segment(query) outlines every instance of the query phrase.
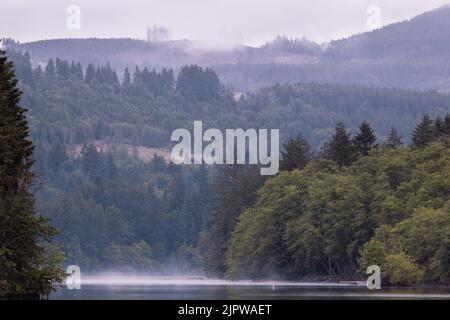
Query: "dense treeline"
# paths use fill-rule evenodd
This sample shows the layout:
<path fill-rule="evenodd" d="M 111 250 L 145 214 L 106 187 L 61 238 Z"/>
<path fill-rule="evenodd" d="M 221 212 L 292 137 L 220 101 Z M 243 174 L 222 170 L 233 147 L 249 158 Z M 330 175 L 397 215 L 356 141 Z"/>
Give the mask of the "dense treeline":
<path fill-rule="evenodd" d="M 227 267 L 226 256 L 231 236 L 243 208 L 252 206 L 256 200 L 256 193 L 262 186 L 266 176 L 261 176 L 259 168 L 255 166 L 236 165 L 223 168 L 219 173 L 214 176 L 211 188 L 211 199 L 209 212 L 205 220 L 205 225 L 199 238 L 198 247 L 198 251 L 202 258 L 202 265 L 204 270 L 210 274 L 224 276 Z"/>
<path fill-rule="evenodd" d="M 223 87 L 213 70 L 187 65 L 177 75 L 170 68 L 157 71 L 137 68 L 119 77 L 111 65 L 83 67 L 80 63 L 57 59 L 49 61 L 44 67 L 32 68 L 29 55 L 11 52 L 25 91 L 24 102 L 29 109 L 31 135 L 37 146 L 36 168 L 43 183 L 38 192 L 39 211 L 62 231 L 58 238 L 69 263 L 77 264 L 86 270 L 110 268 L 161 270 L 163 266 L 177 265 L 183 271 L 200 268 L 219 276 L 262 278 L 276 276 L 293 278 L 314 277 L 359 278 L 362 269 L 376 252 L 383 270 L 389 270 L 385 278 L 393 283 L 400 283 L 398 270 L 411 269 L 415 277 L 406 281 L 447 281 L 439 270 L 445 270 L 445 243 L 432 243 L 441 247 L 439 256 L 416 256 L 411 249 L 399 250 L 420 240 L 414 237 L 398 246 L 393 242 L 403 240 L 404 228 L 397 224 L 427 224 L 417 212 L 423 208 L 440 212 L 438 225 L 444 229 L 448 195 L 445 174 L 442 182 L 438 176 L 447 169 L 444 136 L 448 135 L 450 117 L 438 117 L 450 111 L 450 96 L 440 93 L 322 84 L 276 85 L 243 95 L 236 101 L 229 90 Z M 280 128 L 285 147 L 280 175 L 266 181 L 259 174 L 258 168 L 242 166 L 224 167 L 215 172 L 202 167 L 176 167 L 157 157 L 147 164 L 121 150 L 100 152 L 91 144 L 91 140 L 102 140 L 154 147 L 168 147 L 170 132 L 177 128 L 191 128 L 193 120 L 202 120 L 205 127 L 228 128 Z M 74 145 L 85 145 L 79 155 L 73 153 Z M 435 266 L 434 275 L 427 279 L 424 272 Z M 428 191 L 436 205 L 425 202 Z M 382 231 L 392 228 L 392 241 Z M 420 120 L 411 139 L 409 134 Z M 433 217 L 434 212 L 426 211 L 425 215 Z M 413 148 L 402 146 L 411 142 Z"/>
<path fill-rule="evenodd" d="M 172 70 L 164 69 L 160 72 L 136 69 L 132 75 L 127 70 L 121 83 L 109 63 L 103 67 L 95 67 L 90 63 L 85 71 L 79 63 L 68 62 L 60 59 L 50 60 L 44 68 L 32 69 L 29 55 L 8 53 L 16 62 L 16 70 L 25 91 L 24 103 L 30 107 L 29 117 L 32 137 L 37 147 L 35 155 L 36 162 L 34 168 L 38 174 L 39 186 L 36 193 L 39 213 L 50 220 L 60 232 L 56 239 L 64 255 L 64 265 L 76 264 L 84 270 L 127 269 L 160 272 L 190 272 L 201 268 L 196 246 L 200 232 L 204 227 L 209 205 L 209 183 L 211 172 L 202 167 L 182 168 L 169 164 L 161 157 L 156 156 L 149 162 L 144 162 L 129 154 L 129 150 L 116 147 L 108 152 L 100 152 L 93 144 L 87 143 L 95 139 L 107 139 L 151 146 L 167 145 L 168 138 L 167 134 L 158 142 L 165 121 L 171 129 L 171 119 L 176 117 L 176 109 L 172 108 L 172 100 L 194 105 L 221 98 L 223 89 L 214 73 L 195 66 L 186 66 L 177 77 L 184 79 L 177 82 Z M 159 106 L 143 107 L 156 101 L 164 107 L 156 120 L 152 115 Z M 82 144 L 81 152 L 77 151 L 73 144 Z M 156 129 L 147 125 L 155 124 Z"/>
<path fill-rule="evenodd" d="M 40 174 L 42 186 L 37 193 L 41 212 L 52 221 L 55 226 L 61 230 L 61 234 L 56 238 L 64 253 L 68 264 L 76 264 L 85 270 L 102 270 L 106 269 L 125 270 L 172 271 L 168 268 L 180 268 L 176 271 L 188 271 L 201 268 L 195 248 L 209 202 L 209 174 L 204 167 L 182 168 L 166 163 L 163 158 L 155 156 L 150 162 L 145 163 L 120 150 L 110 153 L 101 153 L 92 145 L 85 145 L 78 157 L 70 156 L 64 146 L 59 144 L 51 147 L 47 154 L 43 147 L 37 155 L 38 161 L 37 170 Z"/>
<path fill-rule="evenodd" d="M 227 251 L 226 275 L 235 278 L 267 278 L 280 277 L 294 279 L 363 279 L 366 268 L 373 264 L 381 266 L 384 282 L 394 285 L 407 285 L 424 283 L 449 283 L 450 239 L 450 116 L 432 121 L 426 114 L 413 132 L 412 146 L 403 146 L 394 129 L 385 145 L 378 144 L 368 123 L 363 123 L 355 136 L 351 137 L 342 123 L 336 126 L 335 133 L 318 158 L 308 161 L 306 156 L 308 151 L 302 138 L 292 139 L 285 145 L 285 171 L 273 178 L 269 179 L 259 191 L 255 204 L 248 208 L 244 208 L 234 229 Z"/>
<path fill-rule="evenodd" d="M 282 141 L 301 133 L 317 149 L 331 136 L 335 123 L 345 121 L 353 131 L 363 120 L 371 119 L 375 133 L 382 139 L 386 138 L 392 126 L 396 126 L 399 134 L 407 137 L 424 112 L 433 117 L 450 111 L 450 95 L 431 92 L 414 92 L 405 90 L 322 84 L 275 85 L 243 96 L 235 102 L 229 89 L 224 89 L 213 70 L 192 66 L 185 66 L 176 76 L 171 68 L 158 71 L 137 68 L 133 71 L 126 70 L 121 80 L 109 64 L 99 68 L 89 64 L 85 71 L 79 63 L 60 60 L 51 61 L 43 68 L 32 69 L 29 56 L 10 52 L 12 59 L 16 61 L 18 75 L 24 86 L 24 102 L 30 110 L 31 136 L 46 143 L 79 144 L 90 143 L 93 139 L 117 141 L 153 147 L 166 147 L 170 145 L 170 133 L 177 128 L 191 128 L 194 120 L 202 120 L 205 127 L 226 128 L 280 128 Z"/>
<path fill-rule="evenodd" d="M 121 82 L 109 63 L 102 67 L 95 67 L 90 63 L 84 71 L 79 63 L 65 61 L 60 59 L 50 60 L 44 68 L 32 69 L 29 56 L 10 52 L 11 58 L 16 62 L 18 75 L 22 81 L 25 93 L 24 100 L 30 111 L 31 134 L 34 138 L 46 143 L 77 144 L 88 143 L 94 139 L 107 139 L 152 147 L 167 147 L 170 143 L 170 134 L 175 128 L 191 126 L 195 115 L 202 114 L 215 125 L 233 102 L 230 96 L 221 85 L 217 76 L 212 70 L 193 66 L 187 66 L 181 69 L 176 78 L 172 69 L 163 69 L 159 72 L 136 68 L 132 74 L 126 69 Z"/>
<path fill-rule="evenodd" d="M 262 49 L 266 49 L 279 51 L 297 54 L 315 56 L 319 56 L 323 53 L 323 48 L 318 44 L 305 38 L 300 39 L 296 38 L 289 38 L 285 36 L 278 36 L 272 41 L 268 42 L 261 46 Z"/>

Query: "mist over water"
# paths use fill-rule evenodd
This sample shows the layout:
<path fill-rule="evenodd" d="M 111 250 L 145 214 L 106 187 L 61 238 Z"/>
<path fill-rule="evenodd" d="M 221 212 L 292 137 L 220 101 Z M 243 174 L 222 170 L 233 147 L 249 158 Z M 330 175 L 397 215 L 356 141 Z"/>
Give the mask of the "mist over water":
<path fill-rule="evenodd" d="M 120 300 L 126 299 L 141 300 L 209 300 L 219 299 L 224 300 L 228 299 L 241 300 L 266 300 L 337 299 L 450 299 L 450 288 L 439 288 L 435 287 L 421 288 L 384 288 L 380 290 L 368 290 L 364 283 L 299 282 L 266 280 L 260 281 L 243 280 L 233 281 L 188 275 L 161 276 L 149 274 L 135 273 L 106 272 L 81 276 L 81 290 L 69 290 L 63 287 L 55 293 L 51 295 L 50 299 L 62 300 L 67 299 L 78 299 L 82 300 L 93 299 Z"/>
<path fill-rule="evenodd" d="M 81 284 L 88 286 L 159 286 L 163 285 L 172 286 L 261 286 L 306 286 L 329 287 L 365 286 L 365 283 L 354 284 L 327 282 L 301 282 L 287 281 L 265 280 L 239 280 L 233 281 L 229 280 L 209 278 L 204 276 L 183 275 L 163 276 L 138 273 L 134 274 L 130 273 L 109 272 L 105 273 L 90 274 L 81 277 Z"/>

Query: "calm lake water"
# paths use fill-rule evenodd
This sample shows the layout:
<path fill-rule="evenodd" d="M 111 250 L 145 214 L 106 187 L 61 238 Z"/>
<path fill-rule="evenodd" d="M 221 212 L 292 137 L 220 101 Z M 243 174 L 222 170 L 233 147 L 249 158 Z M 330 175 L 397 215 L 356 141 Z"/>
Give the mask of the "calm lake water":
<path fill-rule="evenodd" d="M 82 277 L 81 290 L 69 290 L 65 287 L 50 296 L 50 299 L 87 299 L 126 300 L 130 299 L 139 300 L 199 300 L 203 299 L 258 300 L 321 299 L 450 299 L 450 288 L 399 288 L 374 291 L 368 290 L 364 285 L 353 285 L 343 284 L 265 281 L 261 282 L 245 281 L 228 281 L 202 278 L 170 277 L 126 276 L 96 276 L 92 277 Z"/>

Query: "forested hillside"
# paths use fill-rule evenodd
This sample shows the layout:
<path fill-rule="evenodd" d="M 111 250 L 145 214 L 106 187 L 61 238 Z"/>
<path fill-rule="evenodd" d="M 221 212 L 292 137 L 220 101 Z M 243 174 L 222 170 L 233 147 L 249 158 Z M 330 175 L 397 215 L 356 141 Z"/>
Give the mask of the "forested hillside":
<path fill-rule="evenodd" d="M 338 60 L 351 59 L 369 59 L 404 58 L 410 60 L 414 60 L 420 58 L 433 58 L 442 57 L 449 58 L 450 52 L 448 41 L 450 37 L 450 6 L 446 6 L 420 15 L 407 21 L 392 24 L 370 32 L 352 36 L 346 39 L 331 42 L 324 54 L 325 58 Z"/>
<path fill-rule="evenodd" d="M 37 169 L 42 184 L 37 193 L 40 212 L 51 221 L 61 231 L 57 239 L 62 248 L 66 258 L 65 263 L 78 265 L 87 271 L 104 270 L 143 270 L 155 272 L 189 272 L 201 270 L 200 260 L 195 250 L 199 233 L 203 227 L 210 199 L 210 173 L 203 167 L 183 168 L 167 164 L 162 158 L 156 157 L 147 164 L 119 150 L 101 154 L 91 145 L 86 145 L 83 149 L 80 157 L 75 158 L 68 155 L 64 146 L 59 144 L 52 147 L 47 153 L 44 147 L 39 149 Z"/>
<path fill-rule="evenodd" d="M 368 266 L 377 265 L 381 267 L 384 283 L 392 285 L 409 285 L 425 283 L 450 283 L 449 264 L 450 246 L 450 115 L 445 122 L 438 118 L 434 123 L 426 115 L 413 133 L 413 146 L 404 147 L 394 131 L 390 136 L 389 143 L 382 146 L 378 144 L 368 124 L 362 124 L 359 133 L 352 138 L 341 124 L 336 126 L 335 133 L 320 157 L 308 163 L 307 148 L 293 140 L 286 146 L 285 161 L 295 159 L 303 161 L 290 161 L 284 172 L 266 181 L 258 192 L 254 206 L 244 207 L 239 219 L 233 218 L 235 225 L 226 254 L 227 258 L 223 260 L 225 273 L 231 278 L 267 278 L 314 279 L 364 279 L 363 274 Z"/>
<path fill-rule="evenodd" d="M 136 68 L 119 76 L 109 63 L 99 66 L 57 59 L 49 61 L 44 67 L 33 68 L 28 54 L 8 52 L 15 62 L 29 116 L 31 136 L 36 145 L 36 170 L 42 183 L 37 192 L 39 212 L 50 219 L 61 232 L 57 239 L 65 254 L 67 263 L 76 263 L 86 270 L 123 269 L 151 270 L 157 272 L 204 270 L 208 273 L 221 276 L 261 278 L 270 277 L 291 278 L 318 277 L 340 279 L 359 278 L 363 267 L 376 255 L 377 262 L 391 271 L 385 278 L 393 283 L 446 282 L 446 236 L 418 239 L 418 234 L 391 239 L 402 243 L 397 247 L 383 233 L 388 227 L 393 236 L 407 231 L 401 226 L 418 223 L 421 227 L 428 216 L 440 229 L 432 232 L 448 232 L 444 212 L 448 212 L 447 139 L 450 117 L 450 96 L 433 91 L 417 92 L 408 90 L 308 83 L 270 86 L 237 98 L 222 84 L 214 71 L 193 65 L 183 67 L 178 74 L 171 69 L 153 70 Z M 92 145 L 94 140 L 152 147 L 170 147 L 170 132 L 177 128 L 191 128 L 194 120 L 203 120 L 205 127 L 228 128 L 279 128 L 284 143 L 282 173 L 268 180 L 260 176 L 258 168 L 243 166 L 213 168 L 201 166 L 177 167 L 156 156 L 147 163 L 117 146 L 105 153 Z M 415 253 L 414 243 L 439 247 L 440 252 Z M 416 278 L 396 279 L 403 268 L 412 269 Z M 73 146 L 82 146 L 80 154 L 69 153 Z M 411 143 L 412 147 L 399 147 L 403 143 Z"/>
<path fill-rule="evenodd" d="M 425 112 L 433 116 L 450 112 L 450 95 L 433 92 L 415 92 L 407 90 L 326 84 L 303 83 L 292 85 L 279 85 L 263 88 L 256 93 L 247 94 L 235 102 L 231 92 L 222 85 L 214 71 L 194 66 L 184 66 L 177 75 L 172 69 L 163 69 L 159 72 L 147 69 L 136 68 L 131 71 L 126 70 L 122 81 L 118 81 L 118 74 L 109 64 L 101 66 L 87 65 L 58 59 L 50 61 L 44 68 L 32 69 L 29 56 L 11 52 L 10 56 L 15 60 L 17 73 L 24 87 L 24 103 L 29 110 L 31 135 L 41 143 L 60 143 L 69 145 L 89 143 L 93 140 L 109 140 L 151 147 L 168 147 L 172 130 L 179 128 L 191 128 L 194 120 L 203 120 L 204 126 L 222 129 L 239 127 L 246 128 L 279 128 L 282 140 L 301 133 L 317 150 L 331 134 L 336 122 L 343 121 L 353 131 L 364 120 L 370 121 L 380 138 L 386 137 L 393 125 L 403 137 L 407 137 Z"/>
<path fill-rule="evenodd" d="M 398 285 L 418 284 L 424 281 L 428 283 L 449 283 L 450 201 L 449 141 L 445 140 L 420 150 L 402 148 L 398 150 L 380 149 L 360 159 L 350 166 L 342 168 L 327 160 L 315 160 L 301 170 L 287 171 L 269 180 L 259 192 L 255 207 L 244 210 L 233 233 L 228 255 L 228 276 L 243 278 L 270 278 L 289 275 L 292 279 L 307 278 L 361 279 L 368 265 L 380 265 L 385 281 Z"/>
<path fill-rule="evenodd" d="M 170 67 L 177 71 L 184 65 L 194 64 L 204 67 L 212 67 L 218 74 L 223 83 L 230 85 L 237 91 L 255 90 L 278 82 L 283 84 L 302 82 L 337 83 L 355 85 L 382 86 L 418 89 L 433 89 L 444 91 L 450 91 L 449 36 L 450 7 L 444 6 L 411 19 L 386 26 L 380 29 L 323 44 L 319 44 L 303 39 L 290 39 L 281 36 L 259 47 L 239 46 L 228 50 L 206 48 L 196 41 L 184 40 L 161 42 L 149 42 L 133 39 L 68 39 L 46 40 L 21 44 L 8 39 L 4 44 L 12 50 L 30 52 L 34 66 L 46 64 L 50 58 L 80 61 L 85 66 L 90 63 L 101 66 L 108 60 L 121 75 L 127 66 L 131 71 L 137 63 L 140 68 L 159 69 Z"/>

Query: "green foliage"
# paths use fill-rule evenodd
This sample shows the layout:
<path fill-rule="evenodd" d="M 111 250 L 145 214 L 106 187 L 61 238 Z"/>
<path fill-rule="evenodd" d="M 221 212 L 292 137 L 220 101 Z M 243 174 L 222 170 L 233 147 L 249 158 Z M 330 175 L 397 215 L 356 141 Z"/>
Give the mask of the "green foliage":
<path fill-rule="evenodd" d="M 394 124 L 403 137 L 409 136 L 419 118 L 426 112 L 433 116 L 448 113 L 450 109 L 450 96 L 433 91 L 417 92 L 406 90 L 324 84 L 302 83 L 294 85 L 275 85 L 247 94 L 245 99 L 234 101 L 230 92 L 217 82 L 217 75 L 211 70 L 193 66 L 184 66 L 176 77 L 171 69 L 163 68 L 159 71 L 137 68 L 132 76 L 125 72 L 122 83 L 117 83 L 111 66 L 103 66 L 86 63 L 84 82 L 80 78 L 78 63 L 69 69 L 69 78 L 57 75 L 53 60 L 47 66 L 48 72 L 31 68 L 30 57 L 9 50 L 8 55 L 17 62 L 18 76 L 22 81 L 24 95 L 23 100 L 29 109 L 30 131 L 32 138 L 50 144 L 59 143 L 69 145 L 90 143 L 93 139 L 116 141 L 153 147 L 167 147 L 170 143 L 170 133 L 177 128 L 190 128 L 194 120 L 202 119 L 205 128 L 280 128 L 282 142 L 299 134 L 311 144 L 312 149 L 317 149 L 330 139 L 336 122 L 345 121 L 352 133 L 366 119 L 370 119 L 373 130 L 380 141 L 384 141 Z"/>
<path fill-rule="evenodd" d="M 412 141 L 415 148 L 422 148 L 428 145 L 432 142 L 446 136 L 450 135 L 450 114 L 446 115 L 443 121 L 439 114 L 433 123 L 430 117 L 426 113 L 422 119 L 421 123 L 417 125 L 413 133 Z"/>
<path fill-rule="evenodd" d="M 218 77 L 214 71 L 208 68 L 204 70 L 200 67 L 193 65 L 183 67 L 178 75 L 176 89 L 183 97 L 189 101 L 193 101 L 204 102 L 219 98 L 221 93 L 221 85 Z"/>
<path fill-rule="evenodd" d="M 386 254 L 386 249 L 383 243 L 375 239 L 372 239 L 364 245 L 361 251 L 361 256 L 358 262 L 363 273 L 366 271 L 369 266 L 373 265 L 384 266 L 386 262 L 387 252 Z"/>
<path fill-rule="evenodd" d="M 413 215 L 391 227 L 385 226 L 381 226 L 376 232 L 373 240 L 366 244 L 362 252 L 362 265 L 372 264 L 376 264 L 380 266 L 387 281 L 393 284 L 412 284 L 407 282 L 408 272 L 402 270 L 403 267 L 407 268 L 412 268 L 410 276 L 414 277 L 421 275 L 418 279 L 423 279 L 430 283 L 447 283 L 450 281 L 449 264 L 450 254 L 448 245 L 450 241 L 450 215 L 447 207 L 439 209 L 425 208 L 419 208 L 414 211 Z M 385 254 L 373 257 L 374 247 Z M 399 270 L 395 270 L 397 263 L 405 266 L 398 266 Z M 391 260 L 387 259 L 391 256 Z M 405 278 L 402 278 L 402 273 Z"/>
<path fill-rule="evenodd" d="M 56 75 L 56 70 L 55 65 L 53 61 L 53 59 L 50 59 L 45 69 L 45 75 L 48 77 L 52 77 Z"/>
<path fill-rule="evenodd" d="M 377 139 L 374 133 L 374 132 L 370 126 L 365 120 L 359 127 L 359 131 L 355 136 L 352 141 L 355 149 L 359 154 L 363 156 L 367 156 L 372 148 L 376 147 L 376 141 Z"/>
<path fill-rule="evenodd" d="M 369 156 L 361 157 L 349 167 L 340 167 L 329 161 L 319 159 L 311 162 L 301 171 L 284 172 L 268 180 L 260 190 L 255 206 L 244 210 L 233 233 L 228 252 L 228 276 L 235 278 L 265 278 L 280 275 L 291 278 L 331 277 L 335 279 L 361 279 L 368 265 L 379 265 L 387 282 L 394 285 L 404 285 L 417 284 L 423 281 L 434 283 L 448 283 L 450 217 L 449 213 L 450 193 L 450 155 L 448 138 L 422 149 L 393 148 L 378 148 L 372 151 Z"/>
<path fill-rule="evenodd" d="M 56 238 L 66 257 L 66 264 L 77 264 L 84 270 L 99 270 L 111 268 L 118 270 L 149 270 L 162 272 L 171 267 L 170 263 L 179 259 L 178 254 L 188 255 L 179 248 L 193 246 L 197 243 L 199 234 L 203 226 L 209 199 L 209 174 L 203 167 L 181 168 L 166 163 L 162 158 L 155 156 L 151 161 L 146 163 L 118 150 L 113 153 L 100 153 L 93 145 L 85 145 L 78 157 L 66 154 L 57 145 L 49 149 L 43 147 L 39 148 L 38 156 L 41 160 L 36 167 L 44 178 L 42 186 L 37 194 L 40 205 L 40 211 L 54 223 L 62 232 Z M 188 262 L 198 265 L 198 260 L 185 258 Z M 186 270 L 191 266 L 186 263 Z"/>
<path fill-rule="evenodd" d="M 398 148 L 403 145 L 402 139 L 397 130 L 395 127 L 392 127 L 387 139 L 385 146 L 395 149 Z"/>
<path fill-rule="evenodd" d="M 152 268 L 153 266 L 151 250 L 150 246 L 144 241 L 141 241 L 132 245 L 118 245 L 113 243 L 106 247 L 103 253 L 105 257 L 105 264 L 121 270 L 133 270 L 146 268 L 147 269 Z"/>
<path fill-rule="evenodd" d="M 295 138 L 290 138 L 287 143 L 283 144 L 284 150 L 281 154 L 282 156 L 281 166 L 281 170 L 286 170 L 291 171 L 295 169 L 303 169 L 312 158 L 312 153 L 309 145 L 300 135 Z"/>
<path fill-rule="evenodd" d="M 338 123 L 335 128 L 335 131 L 330 141 L 326 144 L 324 152 L 326 158 L 334 161 L 340 166 L 349 166 L 356 158 L 356 151 L 351 139 L 350 134 L 342 123 Z M 360 135 L 355 138 L 356 143 L 360 143 L 359 147 L 362 149 L 367 147 L 362 146 L 363 143 L 366 144 L 363 137 Z"/>
<path fill-rule="evenodd" d="M 114 267 L 153 270 L 171 262 L 199 265 L 200 259 L 208 273 L 233 277 L 308 277 L 359 278 L 362 264 L 370 260 L 390 257 L 391 273 L 398 283 L 404 281 L 395 270 L 426 270 L 425 280 L 440 282 L 448 280 L 449 246 L 446 228 L 441 243 L 431 239 L 423 240 L 424 248 L 430 240 L 436 245 L 435 254 L 423 260 L 406 249 L 392 250 L 384 240 L 399 244 L 389 236 L 390 229 L 409 219 L 418 207 L 448 211 L 449 183 L 450 179 L 447 135 L 450 117 L 428 124 L 425 131 L 424 148 L 401 148 L 400 134 L 406 137 L 425 110 L 434 116 L 450 111 L 450 95 L 430 91 L 416 92 L 405 90 L 322 84 L 275 85 L 247 95 L 238 101 L 221 85 L 214 71 L 194 66 L 184 67 L 176 77 L 171 69 L 153 70 L 136 68 L 132 76 L 127 69 L 121 84 L 110 65 L 96 67 L 90 63 L 83 80 L 80 64 L 57 60 L 57 66 L 51 60 L 44 73 L 40 68 L 32 69 L 29 56 L 10 52 L 19 63 L 25 104 L 29 107 L 30 133 L 37 146 L 36 169 L 42 178 L 43 185 L 38 194 L 39 212 L 51 219 L 62 232 L 57 239 L 62 246 L 68 262 L 80 265 L 83 269 L 92 270 Z M 209 179 L 214 172 L 201 167 L 181 168 L 166 164 L 163 159 L 156 157 L 149 163 L 145 163 L 119 150 L 104 154 L 91 145 L 92 139 L 153 147 L 169 147 L 169 133 L 176 128 L 191 128 L 193 120 L 203 119 L 205 128 L 281 128 L 281 141 L 287 141 L 282 166 L 287 171 L 265 182 L 256 167 L 229 167 L 218 173 L 212 188 Z M 299 133 L 316 149 L 332 136 L 325 149 L 325 158 L 309 161 L 310 151 L 304 139 L 287 139 Z M 400 131 L 391 131 L 387 142 L 391 148 L 374 148 L 376 135 L 383 141 L 394 124 Z M 364 119 L 373 119 L 373 129 L 367 124 L 361 125 L 358 133 L 352 139 L 351 134 Z M 381 230 L 388 230 L 373 246 L 365 247 Z M 5 266 L 8 251 L 0 253 L 0 259 Z M 349 129 L 340 124 L 333 129 L 334 124 L 345 119 Z M 80 145 L 84 145 L 79 156 L 73 153 Z M 213 189 L 215 197 L 209 200 Z"/>
<path fill-rule="evenodd" d="M 34 147 L 28 136 L 28 126 L 25 114 L 26 110 L 19 106 L 21 95 L 14 74 L 12 63 L 7 60 L 3 51 L 0 51 L 0 295 L 25 296 L 39 297 L 39 295 L 48 294 L 64 279 L 64 272 L 59 268 L 60 258 L 57 252 L 50 251 L 48 247 L 51 240 L 56 234 L 56 230 L 48 224 L 46 220 L 36 214 L 34 197 L 30 190 L 35 181 L 35 173 L 31 170 Z"/>
<path fill-rule="evenodd" d="M 286 253 L 286 244 L 282 242 L 287 220 L 301 210 L 301 197 L 304 191 L 291 185 L 300 174 L 298 170 L 290 172 L 283 172 L 275 178 L 269 179 L 258 193 L 258 198 L 254 208 L 247 208 L 241 215 L 232 236 L 228 253 L 228 265 L 227 276 L 234 278 L 238 277 L 247 278 L 261 278 L 265 276 L 273 276 L 289 273 L 288 255 Z"/>
<path fill-rule="evenodd" d="M 256 200 L 256 192 L 262 185 L 265 177 L 260 175 L 260 169 L 256 166 L 247 167 L 239 165 L 229 167 L 225 167 L 216 177 L 213 186 L 213 193 L 214 197 L 210 215 L 207 218 L 207 225 L 206 229 L 200 236 L 199 246 L 203 256 L 205 272 L 218 276 L 223 276 L 226 271 L 226 254 L 231 235 L 237 223 L 242 209 L 253 205 Z"/>
<path fill-rule="evenodd" d="M 418 265 L 414 263 L 408 255 L 404 253 L 401 253 L 396 255 L 390 255 L 386 256 L 386 260 L 382 267 L 384 271 L 383 270 L 383 274 L 389 279 L 390 284 L 398 286 L 407 286 L 420 284 L 422 281 L 424 276 L 424 272 L 420 269 Z"/>
<path fill-rule="evenodd" d="M 431 118 L 430 118 L 428 114 L 425 114 L 422 119 L 422 120 L 416 127 L 413 133 L 412 141 L 414 146 L 418 148 L 423 147 L 427 145 L 432 142 L 435 136 L 434 133 L 433 122 Z"/>

